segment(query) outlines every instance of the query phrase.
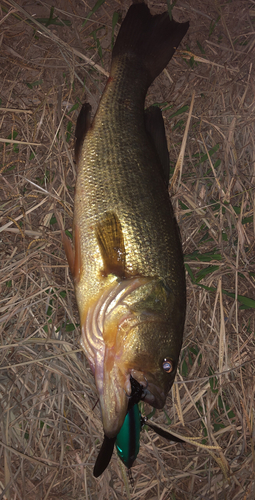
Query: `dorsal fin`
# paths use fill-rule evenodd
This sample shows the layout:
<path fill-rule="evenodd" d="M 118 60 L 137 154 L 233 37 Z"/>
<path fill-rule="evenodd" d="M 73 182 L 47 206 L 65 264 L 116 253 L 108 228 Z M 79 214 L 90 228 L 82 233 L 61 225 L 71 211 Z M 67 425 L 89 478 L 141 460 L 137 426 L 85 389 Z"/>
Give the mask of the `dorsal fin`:
<path fill-rule="evenodd" d="M 166 185 L 168 187 L 170 171 L 170 167 L 169 154 L 167 144 L 164 122 L 161 110 L 158 106 L 151 106 L 145 110 L 145 126 L 147 133 L 152 141 L 156 150 L 162 169 L 161 174 Z"/>
<path fill-rule="evenodd" d="M 125 270 L 125 256 L 124 239 L 121 224 L 117 215 L 112 212 L 106 212 L 101 220 L 96 227 L 96 236 L 104 264 L 103 275 L 113 274 L 120 278 L 127 278 Z"/>
<path fill-rule="evenodd" d="M 77 164 L 78 162 L 83 143 L 85 137 L 90 127 L 91 121 L 91 108 L 90 104 L 86 103 L 84 103 L 79 113 L 76 125 L 75 134 L 76 141 L 75 144 L 75 160 Z"/>

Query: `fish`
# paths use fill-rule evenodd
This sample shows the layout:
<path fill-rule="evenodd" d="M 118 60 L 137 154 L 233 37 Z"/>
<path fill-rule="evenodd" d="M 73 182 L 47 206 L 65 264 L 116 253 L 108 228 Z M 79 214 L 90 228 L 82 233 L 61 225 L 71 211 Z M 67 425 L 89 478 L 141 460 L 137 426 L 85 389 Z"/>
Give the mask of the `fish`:
<path fill-rule="evenodd" d="M 165 68 L 188 29 L 189 23 L 179 23 L 170 18 L 168 12 L 153 16 L 145 3 L 132 3 L 122 24 L 113 48 L 110 75 L 94 117 L 91 121 L 91 105 L 84 103 L 77 119 L 75 153 L 77 172 L 74 202 L 73 233 L 73 244 L 63 232 L 63 241 L 70 269 L 73 276 L 81 328 L 81 345 L 94 375 L 101 411 L 105 438 L 113 449 L 115 440 L 121 429 L 128 411 L 128 403 L 132 393 L 131 376 L 142 388 L 140 398 L 155 408 L 162 409 L 174 380 L 183 338 L 186 304 L 186 292 L 185 273 L 180 233 L 168 193 L 169 173 L 169 157 L 162 113 L 159 107 L 154 106 L 144 109 L 147 90 L 155 79 Z"/>

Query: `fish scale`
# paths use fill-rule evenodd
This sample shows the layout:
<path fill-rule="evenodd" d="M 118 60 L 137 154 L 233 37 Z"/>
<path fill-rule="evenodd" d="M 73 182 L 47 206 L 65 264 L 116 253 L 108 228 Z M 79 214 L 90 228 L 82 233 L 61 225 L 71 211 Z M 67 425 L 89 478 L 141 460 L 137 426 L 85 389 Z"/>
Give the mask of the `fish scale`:
<path fill-rule="evenodd" d="M 93 219 L 95 225 L 104 211 L 112 211 L 116 212 L 122 224 L 125 241 L 126 259 L 127 268 L 134 269 L 140 275 L 166 276 L 171 268 L 178 274 L 178 264 L 179 256 L 172 251 L 171 240 L 175 237 L 176 229 L 173 225 L 173 215 L 167 191 L 163 187 L 163 182 L 157 173 L 157 161 L 145 132 L 140 131 L 138 144 L 133 130 L 132 123 L 136 118 L 128 109 L 119 123 L 117 106 L 102 125 L 101 115 L 107 115 L 109 95 L 102 99 L 91 133 L 85 140 L 82 152 L 85 164 L 85 168 L 80 167 L 77 178 L 78 190 L 80 182 L 88 196 L 79 198 L 79 190 L 76 194 L 75 218 L 79 219 L 82 227 L 81 244 L 83 250 L 89 254 L 92 245 L 96 243 L 94 233 L 89 237 L 89 228 Z M 96 179 L 97 187 L 90 192 L 90 180 Z M 111 93 L 110 86 L 117 87 L 112 82 L 105 91 Z M 125 138 L 121 137 L 119 130 L 125 130 Z M 128 151 L 131 142 L 135 146 L 132 151 Z M 109 144 L 113 145 L 110 152 L 108 148 Z M 139 104 L 144 103 L 141 96 Z M 100 131 L 100 135 L 96 132 L 98 127 Z M 162 263 L 161 254 L 165 257 Z M 93 162 L 96 155 L 97 161 Z M 161 228 L 160 234 L 157 227 Z"/>

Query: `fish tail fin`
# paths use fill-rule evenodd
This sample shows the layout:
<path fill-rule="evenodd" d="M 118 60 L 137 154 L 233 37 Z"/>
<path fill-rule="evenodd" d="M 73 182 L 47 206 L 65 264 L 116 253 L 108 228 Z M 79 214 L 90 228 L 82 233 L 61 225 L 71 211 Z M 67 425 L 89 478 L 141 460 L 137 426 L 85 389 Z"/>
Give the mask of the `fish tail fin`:
<path fill-rule="evenodd" d="M 152 82 L 163 70 L 169 62 L 189 27 L 189 22 L 183 23 L 179 23 L 170 18 L 168 12 L 158 15 L 152 15 L 145 3 L 134 3 L 130 8 L 122 24 L 113 49 L 112 60 L 126 55 L 139 60 L 143 67 L 147 71 L 148 79 L 148 87 Z"/>

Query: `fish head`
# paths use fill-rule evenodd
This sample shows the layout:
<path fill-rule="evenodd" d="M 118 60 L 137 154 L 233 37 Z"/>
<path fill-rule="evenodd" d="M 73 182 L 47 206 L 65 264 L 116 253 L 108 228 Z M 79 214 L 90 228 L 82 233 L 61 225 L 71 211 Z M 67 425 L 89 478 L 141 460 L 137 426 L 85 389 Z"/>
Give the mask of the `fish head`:
<path fill-rule="evenodd" d="M 93 346 L 93 360 L 91 364 L 93 369 L 101 408 L 104 432 L 109 439 L 117 436 L 123 424 L 128 408 L 128 403 L 132 393 L 130 376 L 142 386 L 141 398 L 156 408 L 160 408 L 164 406 L 167 395 L 173 383 L 177 368 L 178 359 L 182 343 L 183 317 L 177 310 L 173 313 L 174 300 L 172 295 L 164 285 L 151 279 L 145 278 L 123 280 L 102 295 L 93 310 L 89 313 L 83 333 L 84 342 Z"/>
<path fill-rule="evenodd" d="M 142 399 L 154 407 L 160 409 L 164 406 L 168 392 L 172 386 L 177 370 L 178 360 L 181 347 L 182 334 L 176 336 L 178 330 L 172 329 L 170 324 L 157 318 L 150 317 L 140 322 L 131 329 L 126 340 L 123 362 L 132 376 L 143 388 Z"/>
<path fill-rule="evenodd" d="M 126 334 L 122 337 L 125 345 L 122 362 L 132 376 L 143 388 L 142 399 L 158 409 L 163 408 L 168 393 L 173 383 L 177 370 L 178 361 L 182 343 L 183 335 L 186 302 L 185 289 L 178 292 L 167 280 L 158 278 L 149 280 L 138 288 L 129 298 L 130 304 L 130 309 L 133 313 L 132 319 L 130 319 Z"/>

